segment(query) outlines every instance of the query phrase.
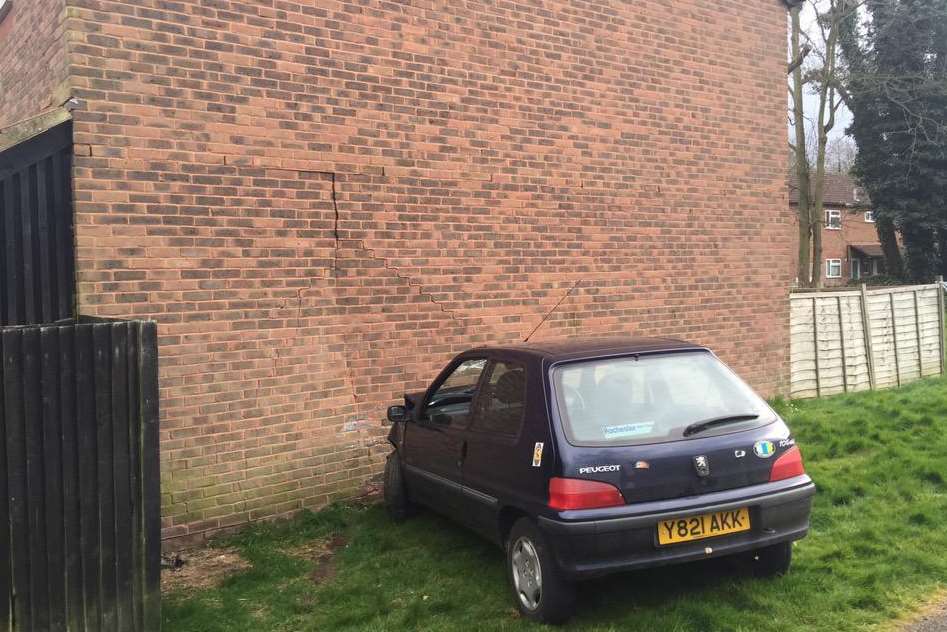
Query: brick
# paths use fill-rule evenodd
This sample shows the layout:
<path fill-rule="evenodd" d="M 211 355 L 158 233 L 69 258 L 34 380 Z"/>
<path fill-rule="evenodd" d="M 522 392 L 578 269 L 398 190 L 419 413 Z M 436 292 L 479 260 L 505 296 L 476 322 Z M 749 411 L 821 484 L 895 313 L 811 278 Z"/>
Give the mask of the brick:
<path fill-rule="evenodd" d="M 65 0 L 32 0 L 16 4 L 0 26 L 0 106 L 0 128 L 32 116 L 49 107 L 61 105 L 68 97 L 67 80 L 69 76 L 65 38 Z M 77 147 L 77 153 L 90 151 L 88 145 Z"/>

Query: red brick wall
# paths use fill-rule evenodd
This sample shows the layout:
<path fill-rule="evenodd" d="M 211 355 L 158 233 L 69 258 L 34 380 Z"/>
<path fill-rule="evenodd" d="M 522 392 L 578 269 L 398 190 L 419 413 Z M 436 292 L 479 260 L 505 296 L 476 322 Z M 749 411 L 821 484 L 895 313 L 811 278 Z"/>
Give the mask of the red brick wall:
<path fill-rule="evenodd" d="M 75 112 L 80 301 L 85 314 L 152 317 L 160 323 L 164 536 L 191 536 L 351 495 L 380 468 L 385 452 L 383 410 L 406 389 L 422 388 L 452 354 L 475 344 L 521 341 L 559 301 L 562 305 L 534 337 L 627 333 L 680 336 L 710 345 L 765 394 L 785 385 L 792 227 L 785 187 L 785 53 L 785 10 L 778 0 L 564 0 L 532 1 L 354 0 L 154 3 L 147 0 L 70 0 L 77 17 L 69 56 L 86 110 Z"/>
<path fill-rule="evenodd" d="M 66 48 L 64 34 L 64 0 L 14 0 L 11 11 L 0 25 L 0 128 L 29 117 L 52 105 L 61 105 L 53 102 L 53 93 L 66 78 Z"/>

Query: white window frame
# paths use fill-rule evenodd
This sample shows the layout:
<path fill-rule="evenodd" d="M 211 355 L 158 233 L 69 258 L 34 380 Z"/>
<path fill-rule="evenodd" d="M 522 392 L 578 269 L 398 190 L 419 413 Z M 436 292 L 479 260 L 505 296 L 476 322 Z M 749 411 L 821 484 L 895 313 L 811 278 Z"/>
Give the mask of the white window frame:
<path fill-rule="evenodd" d="M 875 223 L 874 212 L 870 210 L 864 212 L 864 221 L 867 223 Z"/>
<path fill-rule="evenodd" d="M 825 259 L 825 277 L 828 279 L 838 279 L 842 277 L 842 259 Z M 831 272 L 832 268 L 836 263 L 838 266 L 838 273 L 833 275 Z"/>
<path fill-rule="evenodd" d="M 825 209 L 825 225 L 826 229 L 831 230 L 842 230 L 842 211 L 837 209 Z M 832 225 L 831 219 L 834 215 L 838 217 L 838 224 L 835 226 Z"/>

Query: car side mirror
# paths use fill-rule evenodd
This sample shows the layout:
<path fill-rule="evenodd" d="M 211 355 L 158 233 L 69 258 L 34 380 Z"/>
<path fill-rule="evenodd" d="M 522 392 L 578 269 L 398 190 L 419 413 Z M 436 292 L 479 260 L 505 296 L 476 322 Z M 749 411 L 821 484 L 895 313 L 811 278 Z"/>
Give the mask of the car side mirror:
<path fill-rule="evenodd" d="M 387 411 L 387 417 L 390 422 L 394 423 L 403 422 L 408 420 L 408 414 L 405 406 L 390 406 Z"/>

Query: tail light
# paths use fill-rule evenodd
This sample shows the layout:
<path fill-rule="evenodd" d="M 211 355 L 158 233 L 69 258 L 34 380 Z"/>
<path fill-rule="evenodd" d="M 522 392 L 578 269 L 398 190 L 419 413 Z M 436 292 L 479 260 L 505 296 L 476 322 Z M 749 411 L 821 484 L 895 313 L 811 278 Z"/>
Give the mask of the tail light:
<path fill-rule="evenodd" d="M 548 506 L 553 509 L 560 510 L 590 509 L 616 506 L 625 504 L 625 500 L 617 487 L 607 483 L 580 479 L 558 478 L 552 478 L 549 483 L 549 499 Z"/>
<path fill-rule="evenodd" d="M 778 458 L 773 464 L 770 476 L 770 482 L 782 480 L 805 474 L 801 452 L 797 446 L 793 446 Z"/>

